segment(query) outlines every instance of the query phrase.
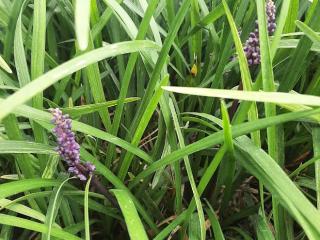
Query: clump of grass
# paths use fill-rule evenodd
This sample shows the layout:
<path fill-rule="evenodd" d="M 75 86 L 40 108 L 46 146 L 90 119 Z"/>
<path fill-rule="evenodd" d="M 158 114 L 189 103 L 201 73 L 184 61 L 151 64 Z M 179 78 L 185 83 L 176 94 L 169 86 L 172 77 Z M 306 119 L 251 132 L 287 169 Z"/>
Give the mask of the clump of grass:
<path fill-rule="evenodd" d="M 320 189 L 319 140 L 320 102 L 319 93 L 320 71 L 319 2 L 288 0 L 279 1 L 195 0 L 164 1 L 64 0 L 12 1 L 0 0 L 0 239 L 166 239 L 316 239 L 320 239 Z M 52 124 L 52 110 L 56 115 Z"/>

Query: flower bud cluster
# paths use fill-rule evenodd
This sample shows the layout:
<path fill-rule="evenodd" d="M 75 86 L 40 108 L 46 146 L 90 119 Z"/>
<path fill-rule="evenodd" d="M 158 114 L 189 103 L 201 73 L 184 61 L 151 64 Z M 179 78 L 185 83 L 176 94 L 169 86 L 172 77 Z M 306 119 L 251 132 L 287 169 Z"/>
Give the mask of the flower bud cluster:
<path fill-rule="evenodd" d="M 88 162 L 84 163 L 84 164 L 80 162 L 80 147 L 75 138 L 75 134 L 71 131 L 72 125 L 71 127 L 72 121 L 68 114 L 63 115 L 62 111 L 58 108 L 53 109 L 49 109 L 53 117 L 51 121 L 55 126 L 53 132 L 57 139 L 58 146 L 56 150 L 63 160 L 65 160 L 69 167 L 67 171 L 78 177 L 80 180 L 85 181 L 89 175 L 91 175 L 95 169 L 94 165 Z"/>
<path fill-rule="evenodd" d="M 253 32 L 250 33 L 249 37 L 244 46 L 244 51 L 246 55 L 247 59 L 249 65 L 256 65 L 260 64 L 261 59 L 260 54 L 260 50 L 259 35 L 258 24 L 256 20 L 256 26 Z M 274 3 L 272 0 L 268 0 L 266 5 L 267 25 L 268 30 L 268 34 L 271 35 L 275 32 L 276 27 L 275 18 L 276 12 L 276 8 Z"/>

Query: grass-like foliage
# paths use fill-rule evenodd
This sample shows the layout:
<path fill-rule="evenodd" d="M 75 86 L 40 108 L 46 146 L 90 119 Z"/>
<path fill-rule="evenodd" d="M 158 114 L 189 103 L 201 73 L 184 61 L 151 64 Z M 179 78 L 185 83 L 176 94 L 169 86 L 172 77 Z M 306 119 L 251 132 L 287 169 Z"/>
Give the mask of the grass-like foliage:
<path fill-rule="evenodd" d="M 0 240 L 51 239 L 75 240 L 79 239 L 186 240 L 226 239 L 290 240 L 320 240 L 320 40 L 320 0 L 48 0 L 0 0 Z"/>

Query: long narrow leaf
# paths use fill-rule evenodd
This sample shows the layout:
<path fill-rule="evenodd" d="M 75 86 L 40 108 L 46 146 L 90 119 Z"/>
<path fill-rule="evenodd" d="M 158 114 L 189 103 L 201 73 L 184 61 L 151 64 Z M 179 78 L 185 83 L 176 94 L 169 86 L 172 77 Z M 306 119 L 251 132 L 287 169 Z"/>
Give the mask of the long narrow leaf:
<path fill-rule="evenodd" d="M 133 202 L 127 192 L 122 190 L 112 190 L 112 191 L 115 195 L 119 203 L 121 209 L 124 216 L 130 237 L 133 240 L 147 240 L 148 238 L 138 214 L 135 207 Z"/>
<path fill-rule="evenodd" d="M 90 0 L 76 0 L 75 5 L 75 29 L 78 42 L 80 50 L 84 50 L 88 47 L 88 43 L 90 27 Z"/>
<path fill-rule="evenodd" d="M 263 102 L 272 103 L 295 104 L 301 104 L 309 106 L 320 106 L 320 97 L 310 95 L 296 94 L 276 92 L 250 91 L 227 90 L 219 89 L 194 88 L 188 87 L 176 87 L 166 86 L 168 87 L 163 87 L 165 90 L 173 92 L 193 95 L 223 98 L 230 99 L 236 99 L 250 101 Z"/>
<path fill-rule="evenodd" d="M 72 73 L 85 67 L 91 64 L 99 61 L 106 58 L 123 54 L 138 51 L 151 50 L 155 50 L 159 49 L 157 45 L 152 42 L 142 40 L 140 41 L 122 42 L 113 44 L 93 50 L 75 58 L 65 63 L 60 65 L 54 69 L 39 77 L 19 90 L 13 94 L 0 104 L 0 109 L 3 109 L 0 113 L 0 120 L 6 116 L 14 110 L 14 108 L 22 104 L 27 101 L 38 93 L 41 92 L 56 82 Z"/>

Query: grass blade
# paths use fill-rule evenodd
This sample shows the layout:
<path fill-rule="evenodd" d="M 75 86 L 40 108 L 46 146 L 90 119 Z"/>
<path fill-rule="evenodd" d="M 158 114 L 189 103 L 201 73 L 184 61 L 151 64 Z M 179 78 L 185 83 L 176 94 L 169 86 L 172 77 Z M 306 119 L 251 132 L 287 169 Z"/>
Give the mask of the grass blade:
<path fill-rule="evenodd" d="M 99 61 L 106 58 L 118 55 L 137 51 L 152 50 L 157 50 L 158 46 L 151 41 L 138 41 L 124 42 L 113 44 L 93 50 L 75 58 L 59 66 L 34 80 L 9 97 L 4 101 L 0 104 L 0 108 L 3 109 L 0 114 L 0 120 L 6 116 L 14 110 L 14 108 L 24 103 L 37 94 L 41 92 L 56 82 L 72 73 L 85 67 L 91 64 Z"/>
<path fill-rule="evenodd" d="M 205 220 L 201 202 L 200 198 L 193 175 L 192 170 L 188 156 L 185 156 L 184 159 L 185 169 L 186 167 L 188 178 L 190 183 L 197 209 L 200 228 L 200 239 L 204 240 L 206 237 Z M 183 135 L 181 131 L 179 122 L 177 117 L 175 108 L 174 108 L 172 100 L 170 98 L 169 103 L 169 105 L 173 119 L 174 124 L 180 147 L 181 148 L 185 147 L 185 145 Z"/>
<path fill-rule="evenodd" d="M 85 233 L 85 238 L 86 240 L 90 240 L 90 229 L 89 212 L 89 189 L 92 178 L 92 176 L 91 175 L 86 184 L 84 198 L 84 215 Z"/>
<path fill-rule="evenodd" d="M 266 223 L 266 218 L 260 214 L 259 214 L 257 218 L 258 218 L 257 225 L 257 239 L 260 240 L 275 240 L 275 239 L 269 227 L 267 221 Z"/>
<path fill-rule="evenodd" d="M 225 240 L 221 227 L 219 222 L 218 217 L 212 207 L 208 201 L 206 201 L 208 206 L 208 210 L 207 208 L 206 211 L 210 220 L 212 229 L 214 234 L 215 239 L 218 240 Z"/>
<path fill-rule="evenodd" d="M 7 140 L 3 140 L 5 141 L 0 141 L 0 154 L 15 153 L 32 153 L 56 155 L 56 151 L 54 151 L 53 147 L 43 144 L 32 142 L 21 141 Z"/>
<path fill-rule="evenodd" d="M 22 14 L 24 9 L 29 1 L 30 0 L 25 0 L 21 8 L 19 16 L 16 25 L 15 33 L 14 38 L 14 53 L 15 65 L 20 85 L 20 87 L 22 87 L 29 83 L 31 81 L 27 63 L 26 56 L 23 43 L 22 26 Z"/>
<path fill-rule="evenodd" d="M 0 202 L 0 209 L 7 209 L 9 210 L 25 216 L 44 222 L 45 220 L 45 216 L 41 213 L 31 208 L 21 204 L 15 203 L 15 201 L 13 201 L 6 199 L 1 199 Z"/>
<path fill-rule="evenodd" d="M 135 206 L 131 198 L 127 193 L 126 191 L 122 190 L 112 190 L 117 199 L 125 219 L 129 234 L 131 239 L 148 240 L 148 238 L 143 226 L 143 225 L 136 210 Z"/>
<path fill-rule="evenodd" d="M 302 193 L 272 158 L 261 149 L 256 147 L 246 136 L 238 137 L 235 143 L 237 147 L 237 156 L 241 162 L 242 165 L 253 174 L 268 188 L 271 193 L 276 194 L 277 198 L 280 202 L 300 224 L 310 239 L 318 239 L 320 236 L 320 232 L 318 231 L 320 223 L 320 216 L 317 210 Z"/>
<path fill-rule="evenodd" d="M 272 63 L 269 43 L 267 23 L 266 8 L 266 3 L 260 0 L 257 4 L 258 19 L 259 31 L 260 44 L 261 60 L 261 64 L 262 80 L 263 90 L 267 92 L 273 92 L 276 90 L 274 82 L 273 68 Z M 279 137 L 277 126 L 273 126 L 267 128 L 267 138 L 268 152 L 271 157 L 279 164 L 278 141 L 278 135 Z M 273 218 L 276 232 L 277 236 L 277 239 L 282 239 L 286 238 L 285 230 L 285 223 L 283 219 L 281 208 L 275 198 L 272 199 L 273 205 Z M 266 117 L 276 116 L 276 105 L 269 103 L 265 103 L 265 113 Z M 264 197 L 261 195 L 261 199 Z M 263 192 L 263 188 L 261 192 Z"/>
<path fill-rule="evenodd" d="M 0 224 L 12 226 L 26 229 L 38 232 L 45 233 L 47 232 L 47 228 L 48 227 L 43 224 L 28 220 L 23 218 L 11 216 L 10 215 L 0 214 Z M 56 237 L 60 239 L 78 240 L 82 239 L 78 237 L 60 229 L 54 228 L 52 228 L 52 236 Z"/>
<path fill-rule="evenodd" d="M 12 70 L 11 69 L 4 59 L 0 56 L 0 67 L 2 68 L 9 73 L 12 73 Z"/>
<path fill-rule="evenodd" d="M 173 23 L 161 49 L 160 53 L 151 76 L 147 87 L 145 91 L 145 94 L 139 107 L 137 114 L 136 114 L 130 129 L 130 132 L 134 131 L 139 123 L 146 108 L 148 103 L 149 103 L 156 85 L 159 80 L 159 77 L 165 65 L 167 59 L 167 55 L 171 48 L 178 31 L 189 8 L 191 0 L 184 0 L 180 6 L 179 10 L 176 15 Z"/>
<path fill-rule="evenodd" d="M 101 110 L 118 105 L 119 100 L 111 100 L 113 101 L 109 101 L 101 103 L 90 104 L 78 106 L 62 108 L 61 109 L 63 112 L 68 114 L 72 117 L 76 118 L 86 114 L 90 114 L 95 112 Z M 124 99 L 124 103 L 129 103 L 134 102 L 139 100 L 141 99 L 136 97 L 132 97 L 130 98 L 126 98 Z"/>
<path fill-rule="evenodd" d="M 123 78 L 119 95 L 119 103 L 116 109 L 115 114 L 112 125 L 111 134 L 116 135 L 118 133 L 124 106 L 124 100 L 127 95 L 129 87 L 130 81 L 136 62 L 138 58 L 138 53 L 134 53 L 130 55 L 126 69 Z M 157 4 L 157 1 L 153 0 L 149 4 L 143 19 L 139 28 L 138 33 L 136 37 L 137 40 L 143 39 L 147 32 L 148 28 L 148 24 L 150 21 Z M 109 166 L 112 158 L 114 154 L 114 145 L 109 145 L 107 151 L 107 166 Z"/>
<path fill-rule="evenodd" d="M 96 160 L 96 159 L 85 150 L 81 148 L 81 155 L 84 160 L 91 162 L 96 166 L 97 171 L 101 174 L 114 186 L 118 189 L 120 189 L 126 191 L 129 195 L 132 200 L 133 200 L 136 207 L 139 212 L 144 219 L 146 223 L 150 226 L 152 230 L 156 233 L 158 232 L 158 228 L 157 227 L 153 222 L 151 218 L 147 212 L 142 206 L 132 193 L 131 193 L 122 181 L 111 171 L 101 163 L 97 161 Z"/>
<path fill-rule="evenodd" d="M 296 22 L 297 27 L 307 35 L 310 39 L 311 40 L 315 43 L 316 43 L 320 44 L 320 36 L 318 34 L 305 24 L 300 21 L 296 21 L 295 24 Z"/>
<path fill-rule="evenodd" d="M 289 104 L 297 104 L 297 105 L 301 104 L 309 106 L 320 106 L 320 97 L 310 95 L 275 92 L 253 91 L 243 91 L 233 90 L 213 89 L 202 88 L 182 87 L 176 87 L 166 86 L 162 89 L 173 92 L 192 95 L 214 97 L 230 99 L 236 99 L 248 101 L 264 102 L 268 103 Z"/>
<path fill-rule="evenodd" d="M 89 34 L 90 28 L 90 0 L 76 0 L 75 3 L 75 30 L 79 47 L 80 50 L 83 51 L 87 49 L 88 45 Z"/>
<path fill-rule="evenodd" d="M 50 200 L 46 216 L 45 223 L 47 226 L 47 232 L 44 234 L 42 234 L 42 240 L 49 240 L 51 239 L 52 227 L 55 218 L 62 199 L 60 193 L 64 184 L 65 184 L 72 178 L 67 178 L 58 186 L 54 188 L 50 198 Z"/>
<path fill-rule="evenodd" d="M 320 128 L 318 127 L 314 127 L 312 130 L 313 145 L 314 157 L 317 158 L 319 157 L 320 153 L 320 147 L 319 143 L 320 137 Z M 320 164 L 319 160 L 315 162 L 315 174 L 316 192 L 317 204 L 317 208 L 320 209 Z"/>
<path fill-rule="evenodd" d="M 191 154 L 221 143 L 224 141 L 224 137 L 223 132 L 220 131 L 202 139 L 183 148 L 175 151 L 165 157 L 160 161 L 156 161 L 134 178 L 134 179 L 129 186 L 131 188 L 136 185 L 139 181 L 155 171 L 165 166 L 181 159 L 183 156 Z M 279 124 L 285 122 L 295 120 L 295 119 L 314 114 L 318 114 L 320 111 L 320 109 L 315 109 L 317 110 L 304 111 L 284 114 L 276 116 L 258 120 L 247 123 L 240 124 L 232 126 L 232 134 L 233 138 L 238 137 L 256 130 L 259 130 L 270 126 Z"/>
<path fill-rule="evenodd" d="M 0 193 L 0 199 L 6 198 L 13 195 L 18 194 L 16 193 L 26 192 L 30 190 L 37 189 L 43 187 L 48 187 L 57 186 L 62 182 L 57 180 L 41 179 L 23 179 L 25 180 L 21 180 L 13 182 L 1 184 Z"/>
<path fill-rule="evenodd" d="M 156 90 L 154 95 L 151 99 L 142 117 L 143 120 L 141 121 L 136 130 L 132 139 L 131 144 L 134 146 L 138 146 L 138 145 L 145 130 L 158 104 L 164 90 L 160 87 L 168 84 L 169 78 L 168 74 L 162 80 L 160 84 Z M 133 157 L 132 153 L 126 153 L 126 154 L 121 165 L 118 175 L 119 178 L 123 180 L 127 174 L 131 163 L 133 158 Z"/>

